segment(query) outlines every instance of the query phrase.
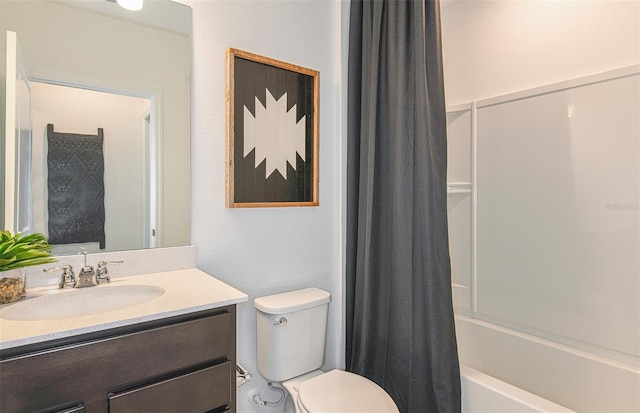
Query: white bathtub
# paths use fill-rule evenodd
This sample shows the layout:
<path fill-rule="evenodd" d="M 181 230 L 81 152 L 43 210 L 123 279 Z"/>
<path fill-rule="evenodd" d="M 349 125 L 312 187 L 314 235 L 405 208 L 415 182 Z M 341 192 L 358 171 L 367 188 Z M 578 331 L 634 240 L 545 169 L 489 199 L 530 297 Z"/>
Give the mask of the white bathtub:
<path fill-rule="evenodd" d="M 462 405 L 462 413 L 569 413 L 574 411 L 547 400 L 464 365 L 461 365 Z"/>
<path fill-rule="evenodd" d="M 463 412 L 473 413 L 559 412 L 576 411 L 584 413 L 623 413 L 640 412 L 640 366 L 612 359 L 466 316 L 456 315 L 456 329 L 462 377 Z"/>

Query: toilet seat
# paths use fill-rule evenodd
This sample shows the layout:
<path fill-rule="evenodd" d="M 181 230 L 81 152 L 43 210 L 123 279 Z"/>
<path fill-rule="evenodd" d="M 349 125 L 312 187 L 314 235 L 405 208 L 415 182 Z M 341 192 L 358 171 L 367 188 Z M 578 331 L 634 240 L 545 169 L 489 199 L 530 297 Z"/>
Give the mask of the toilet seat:
<path fill-rule="evenodd" d="M 398 412 L 396 405 L 388 394 L 376 384 L 363 376 L 340 370 L 332 370 L 328 372 L 303 381 L 296 384 L 297 396 L 296 404 L 305 411 L 309 413 L 342 413 L 346 412 L 353 413 L 391 413 Z"/>

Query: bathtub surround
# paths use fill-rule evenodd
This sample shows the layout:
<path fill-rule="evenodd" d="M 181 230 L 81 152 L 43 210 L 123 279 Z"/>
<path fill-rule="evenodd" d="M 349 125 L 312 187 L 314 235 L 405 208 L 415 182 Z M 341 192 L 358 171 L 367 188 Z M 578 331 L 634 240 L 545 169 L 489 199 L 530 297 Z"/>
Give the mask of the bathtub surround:
<path fill-rule="evenodd" d="M 623 86 L 625 93 L 613 90 L 614 98 L 602 97 L 590 101 L 576 100 L 587 90 L 562 88 L 572 98 L 555 107 L 544 104 L 545 119 L 517 129 L 527 133 L 551 126 L 553 119 L 563 119 L 568 126 L 538 133 L 534 146 L 531 139 L 516 147 L 535 163 L 544 166 L 545 174 L 540 174 L 528 164 L 513 162 L 507 173 L 512 179 L 523 173 L 537 177 L 535 187 L 520 180 L 518 186 L 502 185 L 499 191 L 482 186 L 487 166 L 497 167 L 501 160 L 517 151 L 501 152 L 501 158 L 483 158 L 487 138 L 495 140 L 495 133 L 486 129 L 489 112 L 507 106 L 483 107 L 483 101 L 496 103 L 496 97 L 520 94 L 517 106 L 534 100 L 522 97 L 522 92 L 619 70 L 640 63 L 640 1 L 545 1 L 459 1 L 443 10 L 442 19 L 447 104 L 456 111 L 465 103 L 475 102 L 478 140 L 470 152 L 449 145 L 450 165 L 459 165 L 454 181 L 478 182 L 468 195 L 451 195 L 451 251 L 456 285 L 464 274 L 470 274 L 473 217 L 470 213 L 473 197 L 478 195 L 477 269 L 473 287 L 455 297 L 460 363 L 578 412 L 640 412 L 640 360 L 637 355 L 638 316 L 638 214 L 633 209 L 633 197 L 637 200 L 638 134 L 620 132 L 623 125 L 637 125 L 638 93 L 637 86 Z M 527 254 L 517 254 L 523 242 L 504 233 L 511 245 L 493 243 L 482 235 L 506 226 L 504 219 L 528 210 L 531 218 L 521 220 L 523 237 L 536 246 Z M 488 247 L 500 250 L 505 264 L 515 261 L 522 266 L 510 266 L 503 283 L 491 281 L 497 274 L 485 258 Z M 473 128 L 472 111 L 452 113 L 451 131 L 464 124 Z M 518 203 L 522 208 L 511 208 L 509 216 L 487 226 L 487 213 Z M 571 204 L 559 201 L 575 194 L 576 203 L 567 220 L 556 220 Z M 558 162 L 560 144 L 571 142 L 571 157 L 565 162 Z M 526 202 L 542 188 L 548 207 Z M 578 220 L 586 235 L 569 237 L 568 227 Z M 478 312 L 466 315 L 459 307 L 473 298 Z M 515 116 L 520 122 L 537 112 L 527 108 Z M 478 174 L 463 175 L 463 165 L 472 169 L 475 162 Z M 614 162 L 606 160 L 613 149 L 622 154 Z M 596 89 L 610 92 L 608 82 L 599 82 Z M 612 220 L 632 220 L 636 222 L 611 225 Z M 594 245 L 586 252 L 575 252 L 585 244 Z M 547 208 L 553 212 L 545 215 L 557 221 L 539 218 Z M 628 150 L 624 135 L 637 145 Z M 635 230 L 635 235 L 625 239 L 618 236 Z M 493 197 L 492 209 L 486 209 L 488 196 Z M 495 311 L 507 299 L 513 303 Z M 448 133 L 453 142 L 461 134 Z M 562 182 L 568 191 L 556 190 Z M 552 250 L 561 240 L 561 251 Z M 545 94 L 545 100 L 553 97 L 556 92 Z M 473 160 L 474 147 L 479 157 Z"/>
<path fill-rule="evenodd" d="M 460 380 L 452 309 L 446 209 L 446 147 L 445 110 L 438 2 L 372 2 L 352 1 L 351 6 L 348 100 L 346 304 L 347 369 L 370 378 L 388 391 L 402 412 L 460 412 Z"/>

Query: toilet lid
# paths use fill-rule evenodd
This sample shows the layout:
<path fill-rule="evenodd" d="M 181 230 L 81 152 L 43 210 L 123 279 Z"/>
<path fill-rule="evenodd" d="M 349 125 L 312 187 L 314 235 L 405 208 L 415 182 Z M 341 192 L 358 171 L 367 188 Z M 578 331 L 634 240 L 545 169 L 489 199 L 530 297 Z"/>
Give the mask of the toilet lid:
<path fill-rule="evenodd" d="M 311 413 L 345 412 L 356 413 L 389 413 L 398 412 L 396 405 L 388 394 L 376 384 L 364 377 L 352 373 L 339 370 L 334 370 L 305 381 L 298 385 L 298 397 L 305 410 Z"/>

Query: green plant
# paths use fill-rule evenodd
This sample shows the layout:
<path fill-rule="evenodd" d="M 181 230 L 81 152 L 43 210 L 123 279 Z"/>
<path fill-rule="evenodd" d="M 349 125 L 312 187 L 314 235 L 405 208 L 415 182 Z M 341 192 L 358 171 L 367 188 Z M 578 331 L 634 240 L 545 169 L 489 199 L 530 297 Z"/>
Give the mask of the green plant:
<path fill-rule="evenodd" d="M 51 248 L 43 234 L 31 234 L 23 236 L 20 232 L 13 235 L 7 230 L 0 230 L 0 272 L 29 266 L 45 264 L 57 261 L 56 259 L 52 258 L 49 252 Z"/>

